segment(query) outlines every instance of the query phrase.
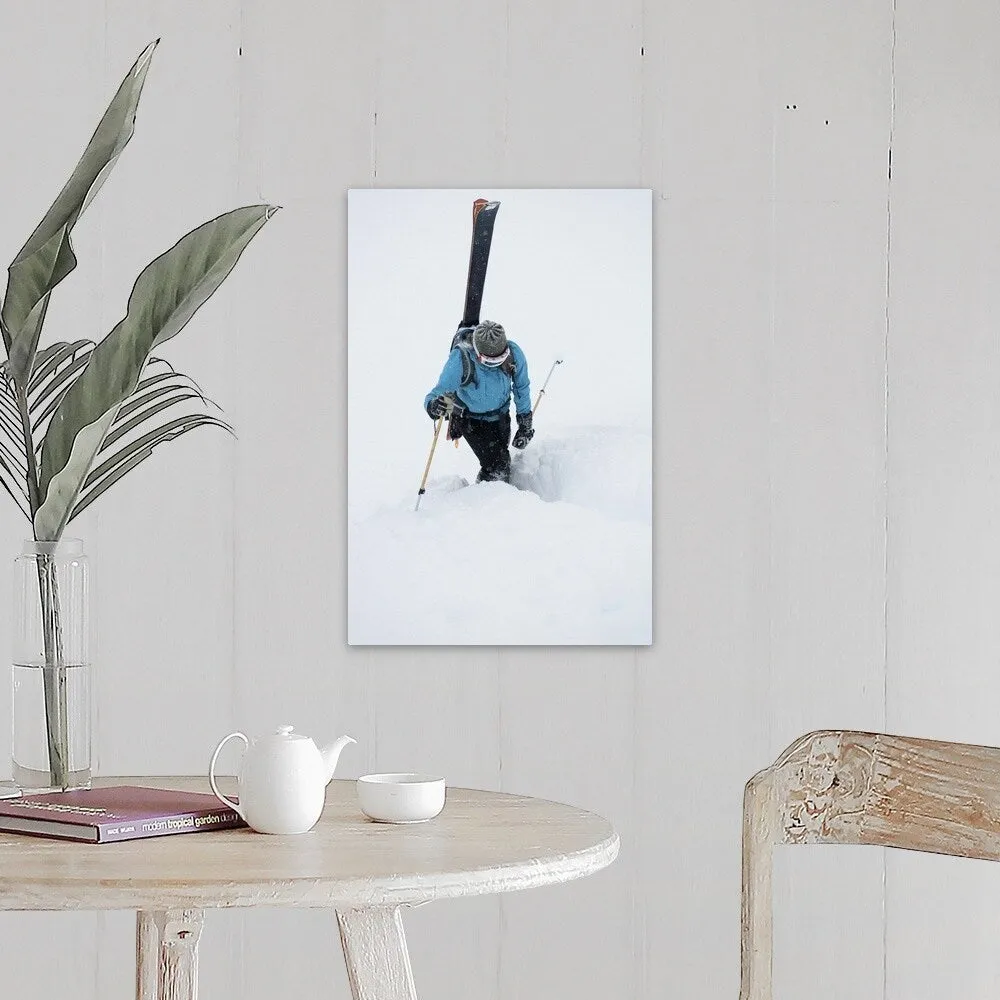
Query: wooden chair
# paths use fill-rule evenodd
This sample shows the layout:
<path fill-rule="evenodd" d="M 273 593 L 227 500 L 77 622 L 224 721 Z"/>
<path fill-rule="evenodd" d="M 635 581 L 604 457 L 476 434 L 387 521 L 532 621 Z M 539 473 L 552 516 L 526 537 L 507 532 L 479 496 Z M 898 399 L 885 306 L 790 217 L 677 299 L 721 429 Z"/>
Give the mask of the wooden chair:
<path fill-rule="evenodd" d="M 746 784 L 744 799 L 742 882 L 741 1000 L 772 1000 L 772 853 L 775 845 L 828 843 L 873 845 L 1000 861 L 1000 749 L 872 733 L 844 731 L 816 731 L 803 736 Z"/>

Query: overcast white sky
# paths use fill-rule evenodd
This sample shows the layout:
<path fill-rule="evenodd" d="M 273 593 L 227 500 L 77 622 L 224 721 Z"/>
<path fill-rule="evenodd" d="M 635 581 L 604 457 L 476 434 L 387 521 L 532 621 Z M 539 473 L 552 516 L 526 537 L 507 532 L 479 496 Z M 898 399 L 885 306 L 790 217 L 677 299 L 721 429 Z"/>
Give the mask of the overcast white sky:
<path fill-rule="evenodd" d="M 500 201 L 480 318 L 498 321 L 527 354 L 534 400 L 555 359 L 564 359 L 552 378 L 535 426 L 604 425 L 651 427 L 651 192 L 647 190 L 423 190 L 354 189 L 349 192 L 348 306 L 349 500 L 353 511 L 398 500 L 399 491 L 416 490 L 430 443 L 431 422 L 422 411 L 423 397 L 436 382 L 462 312 L 471 236 L 472 203 L 478 197 Z"/>

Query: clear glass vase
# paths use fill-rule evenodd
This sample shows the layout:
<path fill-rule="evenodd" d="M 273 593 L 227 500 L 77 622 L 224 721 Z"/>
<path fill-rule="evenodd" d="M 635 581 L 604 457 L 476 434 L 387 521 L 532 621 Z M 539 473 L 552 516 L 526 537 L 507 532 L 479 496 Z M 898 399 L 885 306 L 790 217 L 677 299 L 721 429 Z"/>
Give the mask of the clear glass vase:
<path fill-rule="evenodd" d="M 89 656 L 89 571 L 81 540 L 65 537 L 57 542 L 25 541 L 21 554 L 15 559 L 13 593 L 12 736 L 13 780 L 22 791 L 44 791 L 89 787 L 91 778 L 91 666 Z"/>

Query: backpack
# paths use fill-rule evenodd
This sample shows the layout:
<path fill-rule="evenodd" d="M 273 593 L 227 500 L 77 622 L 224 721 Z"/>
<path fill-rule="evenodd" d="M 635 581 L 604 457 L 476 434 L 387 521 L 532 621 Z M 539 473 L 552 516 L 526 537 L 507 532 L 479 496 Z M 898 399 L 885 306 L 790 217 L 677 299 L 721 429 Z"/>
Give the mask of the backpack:
<path fill-rule="evenodd" d="M 462 367 L 461 388 L 472 384 L 478 387 L 478 378 L 474 358 L 474 349 L 472 343 L 472 334 L 475 327 L 459 327 L 453 338 L 450 349 L 459 348 Z M 500 368 L 509 378 L 513 379 L 515 366 L 513 351 Z"/>

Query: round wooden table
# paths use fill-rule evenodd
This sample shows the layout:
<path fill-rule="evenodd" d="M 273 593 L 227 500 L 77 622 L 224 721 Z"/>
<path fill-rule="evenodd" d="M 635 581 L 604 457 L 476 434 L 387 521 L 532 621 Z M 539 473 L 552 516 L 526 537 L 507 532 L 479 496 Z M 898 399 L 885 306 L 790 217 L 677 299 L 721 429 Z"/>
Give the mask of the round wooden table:
<path fill-rule="evenodd" d="M 399 907 L 452 897 L 512 891 L 580 878 L 606 867 L 617 857 L 620 840 L 607 819 L 564 804 L 518 795 L 449 787 L 443 813 L 425 824 L 393 825 L 370 822 L 359 810 L 354 781 L 334 780 L 328 787 L 324 814 L 310 833 L 294 836 L 267 836 L 245 829 L 184 834 L 98 845 L 0 833 L 0 910 L 137 909 L 137 1000 L 194 1000 L 197 996 L 197 950 L 205 907 L 289 906 L 335 908 L 352 992 L 356 1000 L 412 1000 L 416 997 Z M 207 778 L 130 777 L 95 779 L 95 784 L 132 784 L 209 791 Z M 235 791 L 234 779 L 219 779 L 224 791 Z"/>

